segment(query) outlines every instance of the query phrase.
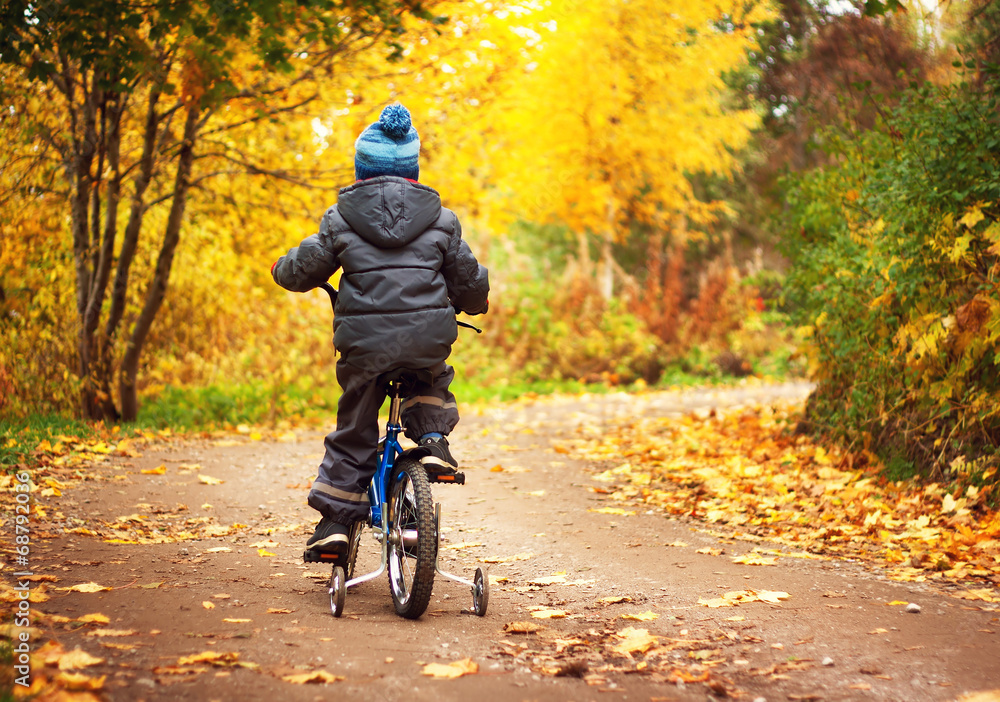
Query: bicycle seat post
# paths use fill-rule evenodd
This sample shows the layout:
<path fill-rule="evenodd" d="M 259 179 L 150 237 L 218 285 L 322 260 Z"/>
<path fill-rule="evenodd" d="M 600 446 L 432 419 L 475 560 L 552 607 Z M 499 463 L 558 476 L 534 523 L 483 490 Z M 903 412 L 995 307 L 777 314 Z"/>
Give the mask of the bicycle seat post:
<path fill-rule="evenodd" d="M 390 383 L 389 391 L 390 405 L 388 419 L 388 423 L 393 426 L 399 426 L 401 413 L 400 382 L 398 379 Z"/>

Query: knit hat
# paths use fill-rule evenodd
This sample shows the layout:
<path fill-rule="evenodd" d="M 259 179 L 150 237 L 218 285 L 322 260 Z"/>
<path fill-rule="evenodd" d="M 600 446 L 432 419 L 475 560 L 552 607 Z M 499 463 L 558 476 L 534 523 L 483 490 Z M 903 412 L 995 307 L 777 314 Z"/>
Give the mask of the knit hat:
<path fill-rule="evenodd" d="M 412 127 L 410 112 L 400 104 L 392 104 L 383 109 L 378 120 L 363 131 L 355 142 L 356 154 L 355 158 L 356 178 L 360 180 L 386 175 L 396 176 L 417 180 L 419 176 L 419 167 L 418 160 L 420 145 L 417 131 Z"/>

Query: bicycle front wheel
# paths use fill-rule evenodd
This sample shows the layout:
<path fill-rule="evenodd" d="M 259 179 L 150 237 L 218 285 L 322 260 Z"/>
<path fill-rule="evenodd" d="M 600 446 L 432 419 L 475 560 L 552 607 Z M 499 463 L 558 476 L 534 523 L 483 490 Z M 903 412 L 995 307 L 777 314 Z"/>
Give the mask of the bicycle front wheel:
<path fill-rule="evenodd" d="M 438 542 L 434 519 L 433 500 L 426 471 L 417 461 L 404 460 L 392 470 L 394 478 L 390 487 L 389 510 L 388 576 L 396 613 L 406 618 L 415 619 L 421 616 L 427 608 L 432 591 Z"/>

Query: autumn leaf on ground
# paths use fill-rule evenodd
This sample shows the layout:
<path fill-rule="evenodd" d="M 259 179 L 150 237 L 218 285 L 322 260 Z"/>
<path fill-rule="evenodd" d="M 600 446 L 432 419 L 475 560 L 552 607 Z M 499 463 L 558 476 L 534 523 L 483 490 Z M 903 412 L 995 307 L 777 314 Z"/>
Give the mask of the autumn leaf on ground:
<path fill-rule="evenodd" d="M 71 691 L 94 691 L 103 689 L 107 676 L 103 675 L 99 677 L 91 677 L 81 673 L 74 673 L 60 672 L 54 677 L 54 682 L 65 689 Z"/>
<path fill-rule="evenodd" d="M 631 516 L 635 515 L 635 511 L 629 511 L 622 508 L 612 507 L 603 507 L 601 508 L 591 508 L 587 510 L 590 512 L 626 516 Z"/>
<path fill-rule="evenodd" d="M 290 609 L 276 608 L 269 608 L 265 611 L 270 614 L 289 614 L 294 611 Z"/>
<path fill-rule="evenodd" d="M 206 609 L 214 609 L 216 605 L 213 602 L 209 601 L 203 601 L 202 603 L 202 607 Z"/>
<path fill-rule="evenodd" d="M 178 661 L 177 665 L 183 666 L 194 665 L 200 663 L 207 663 L 213 666 L 222 667 L 229 667 L 238 664 L 239 653 L 235 652 L 204 651 L 204 652 L 181 657 Z"/>
<path fill-rule="evenodd" d="M 262 557 L 272 557 L 276 556 L 276 554 L 272 552 L 270 552 L 262 548 L 258 549 L 258 555 Z"/>
<path fill-rule="evenodd" d="M 650 611 L 634 614 L 623 614 L 622 619 L 638 621 L 651 621 L 657 619 L 659 615 L 657 613 Z"/>
<path fill-rule="evenodd" d="M 58 656 L 57 661 L 58 668 L 61 670 L 70 670 L 87 667 L 103 663 L 105 659 L 93 656 L 78 648 Z"/>
<path fill-rule="evenodd" d="M 247 618 L 223 618 L 222 622 L 229 623 L 248 623 L 252 621 L 251 619 Z"/>
<path fill-rule="evenodd" d="M 346 680 L 344 676 L 335 675 L 322 670 L 318 670 L 307 673 L 295 674 L 282 676 L 281 680 L 294 684 L 326 684 Z"/>
<path fill-rule="evenodd" d="M 967 693 L 958 697 L 956 702 L 1000 702 L 1000 689 L 994 689 L 996 690 Z"/>
<path fill-rule="evenodd" d="M 789 593 L 780 591 L 775 591 L 761 590 L 756 593 L 757 599 L 763 602 L 773 604 L 779 604 L 781 600 L 787 599 L 790 597 Z"/>
<path fill-rule="evenodd" d="M 543 625 L 528 621 L 516 621 L 505 624 L 503 630 L 508 633 L 514 633 L 521 634 L 534 633 L 546 629 Z"/>
<path fill-rule="evenodd" d="M 436 678 L 447 679 L 453 679 L 461 677 L 465 675 L 476 674 L 478 671 L 478 664 L 470 659 L 468 658 L 446 664 L 434 663 L 426 664 L 421 671 L 422 675 Z"/>
<path fill-rule="evenodd" d="M 1000 602 L 1000 594 L 988 588 L 981 588 L 962 591 L 952 594 L 951 596 L 959 599 L 983 601 L 989 603 L 996 603 Z"/>
<path fill-rule="evenodd" d="M 100 585 L 94 582 L 88 582 L 86 583 L 82 583 L 69 587 L 64 587 L 56 588 L 57 590 L 64 591 L 87 593 L 93 593 L 113 590 L 109 587 Z"/>
<path fill-rule="evenodd" d="M 557 574 L 550 576 L 546 576 L 537 578 L 533 578 L 527 581 L 528 584 L 533 585 L 545 586 L 548 585 L 566 583 L 566 578 L 565 574 Z"/>
<path fill-rule="evenodd" d="M 203 474 L 199 474 L 198 477 L 200 483 L 208 485 L 216 485 L 223 484 L 224 480 L 219 479 Z"/>
<path fill-rule="evenodd" d="M 645 652 L 657 646 L 659 641 L 655 635 L 651 635 L 647 629 L 636 629 L 632 627 L 628 627 L 615 635 L 623 640 L 612 648 L 615 652 L 627 655 L 638 652 Z"/>
<path fill-rule="evenodd" d="M 99 613 L 92 613 L 80 617 L 75 621 L 82 623 L 91 623 L 106 624 L 110 623 L 110 619 L 106 615 Z"/>
<path fill-rule="evenodd" d="M 461 542 L 459 543 L 453 544 L 445 546 L 444 548 L 450 550 L 461 550 L 484 546 L 484 544 L 480 542 Z"/>
<path fill-rule="evenodd" d="M 597 599 L 598 603 L 599 602 L 607 604 L 614 604 L 627 602 L 631 602 L 633 598 L 626 596 L 611 596 Z"/>
<path fill-rule="evenodd" d="M 773 557 L 765 557 L 755 553 L 749 553 L 732 559 L 734 563 L 749 565 L 777 565 L 777 558 Z"/>
<path fill-rule="evenodd" d="M 165 464 L 161 464 L 160 466 L 154 468 L 144 469 L 140 471 L 142 474 L 155 475 L 161 475 L 165 474 L 167 469 Z"/>
<path fill-rule="evenodd" d="M 797 557 L 850 558 L 889 566 L 889 577 L 903 581 L 996 577 L 1000 572 L 1000 521 L 995 510 L 982 505 L 978 488 L 960 495 L 939 484 L 884 483 L 869 455 L 864 469 L 853 469 L 855 456 L 824 448 L 784 430 L 798 420 L 800 405 L 778 405 L 733 408 L 683 417 L 628 417 L 606 424 L 600 433 L 563 444 L 564 453 L 586 461 L 606 462 L 609 456 L 628 455 L 629 463 L 613 470 L 595 471 L 594 480 L 614 484 L 614 498 L 712 524 L 712 534 L 727 533 L 736 538 L 765 539 L 795 547 Z M 755 554 L 736 561 L 752 565 L 771 565 L 772 558 Z M 697 552 L 719 555 L 722 550 L 707 548 Z"/>
<path fill-rule="evenodd" d="M 757 602 L 758 601 L 773 604 L 779 604 L 781 600 L 789 598 L 789 594 L 785 592 L 763 590 L 759 591 L 749 590 L 744 590 L 740 591 L 733 591 L 725 593 L 722 597 L 706 599 L 701 598 L 697 601 L 701 605 L 714 608 L 733 606 L 743 603 Z"/>
<path fill-rule="evenodd" d="M 545 608 L 530 612 L 532 617 L 540 619 L 566 618 L 567 614 L 566 610 L 556 609 L 543 609 Z"/>
<path fill-rule="evenodd" d="M 85 632 L 85 636 L 100 637 L 123 637 L 136 635 L 140 632 L 134 630 L 98 629 Z"/>
<path fill-rule="evenodd" d="M 709 547 L 705 547 L 697 550 L 696 549 L 696 553 L 701 554 L 716 556 L 721 555 L 724 551 L 720 549 Z"/>
<path fill-rule="evenodd" d="M 534 557 L 534 553 L 520 553 L 512 556 L 504 557 L 493 556 L 478 559 L 479 561 L 484 563 L 499 564 L 527 560 Z"/>

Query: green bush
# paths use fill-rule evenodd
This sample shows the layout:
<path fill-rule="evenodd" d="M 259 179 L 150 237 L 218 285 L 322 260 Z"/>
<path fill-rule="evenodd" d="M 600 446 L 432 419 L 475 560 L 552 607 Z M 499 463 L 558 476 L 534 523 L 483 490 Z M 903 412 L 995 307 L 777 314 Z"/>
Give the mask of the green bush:
<path fill-rule="evenodd" d="M 912 88 L 876 130 L 860 135 L 828 132 L 825 142 L 832 158 L 829 164 L 789 183 L 790 232 L 785 243 L 792 265 L 786 287 L 787 304 L 807 343 L 811 369 L 819 385 L 808 410 L 818 427 L 858 448 L 871 449 L 886 456 L 902 457 L 928 476 L 948 477 L 963 469 L 968 479 L 989 479 L 997 464 L 1000 424 L 998 345 L 1000 338 L 1000 129 L 995 100 L 963 86 Z"/>

